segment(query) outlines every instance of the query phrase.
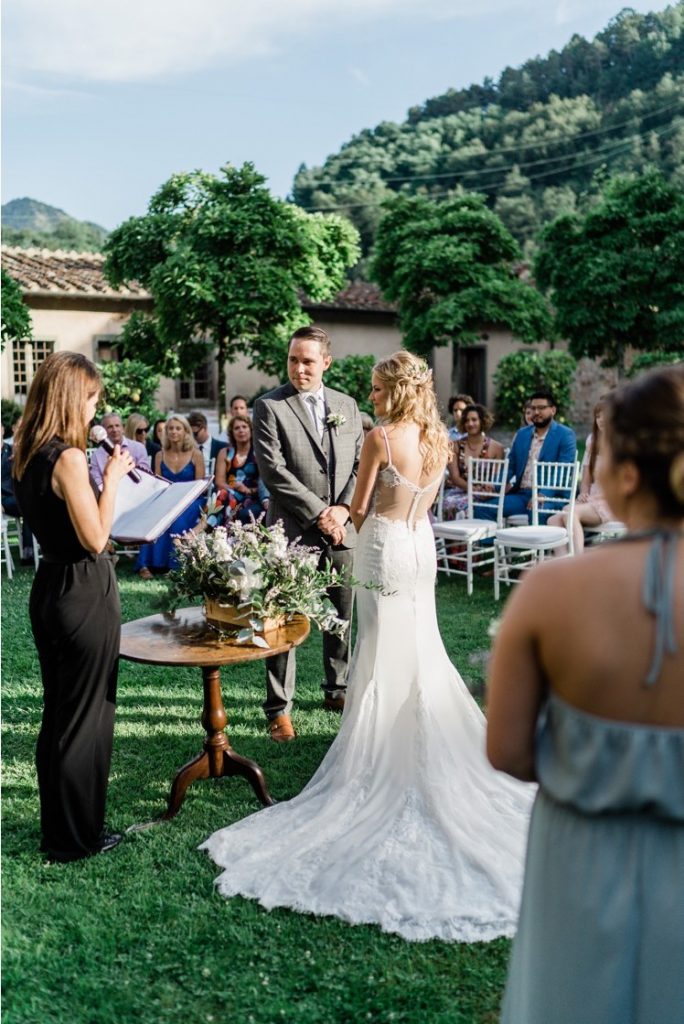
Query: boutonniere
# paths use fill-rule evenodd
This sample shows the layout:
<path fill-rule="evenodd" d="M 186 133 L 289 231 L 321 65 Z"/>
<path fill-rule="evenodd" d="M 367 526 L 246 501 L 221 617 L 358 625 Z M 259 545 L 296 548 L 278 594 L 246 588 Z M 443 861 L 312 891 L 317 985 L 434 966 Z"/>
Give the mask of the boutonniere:
<path fill-rule="evenodd" d="M 334 428 L 336 437 L 338 435 L 339 429 L 342 426 L 346 423 L 346 418 L 343 413 L 338 413 L 330 412 L 326 419 L 326 423 L 329 427 Z"/>

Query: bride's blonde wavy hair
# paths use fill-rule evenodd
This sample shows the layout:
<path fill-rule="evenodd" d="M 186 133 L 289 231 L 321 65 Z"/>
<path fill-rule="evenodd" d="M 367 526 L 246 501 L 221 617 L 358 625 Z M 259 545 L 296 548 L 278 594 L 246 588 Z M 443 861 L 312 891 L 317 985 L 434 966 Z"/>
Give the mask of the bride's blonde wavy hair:
<path fill-rule="evenodd" d="M 379 362 L 373 367 L 373 372 L 388 390 L 387 406 L 382 419 L 390 424 L 405 421 L 413 421 L 420 427 L 425 469 L 429 471 L 436 466 L 446 464 L 450 455 L 450 444 L 447 432 L 440 417 L 433 385 L 432 372 L 425 361 L 406 351 L 400 351 Z"/>

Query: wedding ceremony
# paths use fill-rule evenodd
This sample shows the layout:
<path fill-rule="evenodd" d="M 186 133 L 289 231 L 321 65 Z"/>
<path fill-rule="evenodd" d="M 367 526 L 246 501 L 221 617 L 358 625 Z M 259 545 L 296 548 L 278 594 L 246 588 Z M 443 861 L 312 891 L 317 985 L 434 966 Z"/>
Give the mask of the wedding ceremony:
<path fill-rule="evenodd" d="M 276 5 L 203 0 L 191 11 L 176 0 L 143 4 L 27 1 L 3 9 L 2 396 L 2 1011 L 9 1024 L 204 1024 L 357 1024 L 679 1024 L 684 1010 L 684 280 L 684 0 L 616 7 L 611 0 L 488 0 L 477 12 L 456 0 Z"/>

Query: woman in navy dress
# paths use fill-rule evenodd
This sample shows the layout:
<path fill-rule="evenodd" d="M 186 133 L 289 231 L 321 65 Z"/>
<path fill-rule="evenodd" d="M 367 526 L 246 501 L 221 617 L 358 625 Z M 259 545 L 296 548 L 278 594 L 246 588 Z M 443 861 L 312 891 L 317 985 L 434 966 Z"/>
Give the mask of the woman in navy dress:
<path fill-rule="evenodd" d="M 164 429 L 162 451 L 157 453 L 154 459 L 154 472 L 172 482 L 189 481 L 205 476 L 204 460 L 194 440 L 190 426 L 186 418 L 174 413 L 167 420 Z M 199 521 L 202 507 L 207 503 L 204 497 L 194 501 L 174 522 L 157 541 L 142 545 L 136 563 L 136 569 L 142 579 L 152 579 L 152 569 L 167 570 L 176 567 L 175 550 L 172 537 L 193 529 Z"/>
<path fill-rule="evenodd" d="M 503 1007 L 504 1024 L 679 1024 L 684 1006 L 684 618 L 684 364 L 649 374 L 606 397 L 599 481 L 611 510 L 629 527 L 625 538 L 590 549 L 578 557 L 552 560 L 537 567 L 523 580 L 507 607 L 495 645 L 490 678 L 488 752 L 493 766 L 520 779 L 540 782 L 531 821 L 522 904 Z"/>
<path fill-rule="evenodd" d="M 113 518 L 115 497 L 120 480 L 133 466 L 132 457 L 116 445 L 103 473 L 103 488 L 100 496 L 89 477 L 85 451 L 88 426 L 94 415 L 102 383 L 96 367 L 81 354 L 61 352 L 49 356 L 40 366 L 31 385 L 22 422 L 14 442 L 14 483 L 25 517 L 43 552 L 33 584 L 29 604 L 32 629 L 39 656 L 44 694 L 44 709 L 36 753 L 43 851 L 54 861 L 72 861 L 113 848 L 122 836 L 104 834 L 104 813 L 112 747 L 120 633 L 120 603 L 113 563 L 105 552 Z"/>

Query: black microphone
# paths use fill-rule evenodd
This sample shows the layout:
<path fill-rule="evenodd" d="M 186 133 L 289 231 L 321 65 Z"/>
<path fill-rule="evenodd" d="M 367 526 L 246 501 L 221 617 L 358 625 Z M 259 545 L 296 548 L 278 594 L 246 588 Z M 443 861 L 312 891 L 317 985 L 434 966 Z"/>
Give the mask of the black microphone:
<path fill-rule="evenodd" d="M 97 446 L 102 448 L 111 456 L 114 452 L 114 447 L 109 440 L 106 429 L 100 425 L 95 425 L 90 432 L 90 440 Z M 135 469 L 131 469 L 126 475 L 135 483 L 140 483 L 141 479 L 139 472 Z"/>

